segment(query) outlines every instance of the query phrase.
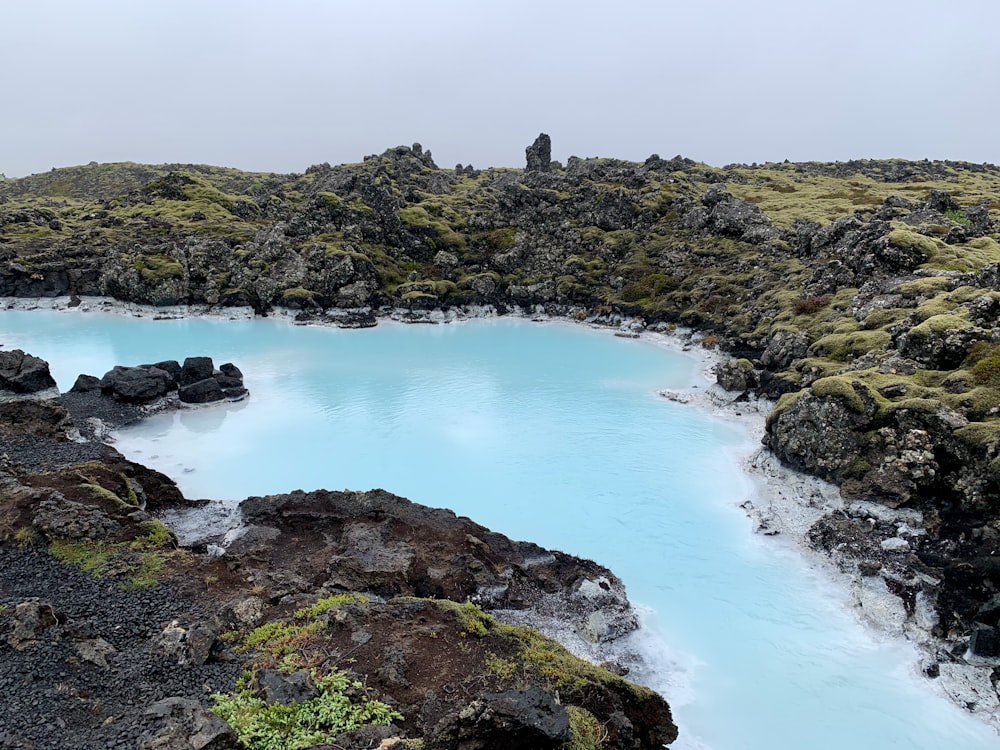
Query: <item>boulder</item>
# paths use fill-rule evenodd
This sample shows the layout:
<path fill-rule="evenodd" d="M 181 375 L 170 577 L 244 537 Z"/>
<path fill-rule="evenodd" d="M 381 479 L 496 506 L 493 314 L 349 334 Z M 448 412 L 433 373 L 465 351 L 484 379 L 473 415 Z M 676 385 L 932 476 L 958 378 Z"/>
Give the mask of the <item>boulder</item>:
<path fill-rule="evenodd" d="M 80 374 L 69 391 L 73 393 L 87 393 L 101 390 L 101 379 L 95 376 L 86 374 Z"/>
<path fill-rule="evenodd" d="M 432 731 L 425 743 L 427 750 L 541 750 L 562 748 L 570 739 L 569 715 L 551 693 L 537 686 L 524 690 L 511 690 L 503 693 L 483 695 L 459 711 L 445 716 Z"/>
<path fill-rule="evenodd" d="M 7 637 L 8 644 L 18 650 L 23 650 L 38 642 L 42 633 L 50 627 L 63 625 L 66 621 L 66 616 L 51 604 L 37 599 L 33 599 L 17 604 L 10 618 L 12 624 Z"/>
<path fill-rule="evenodd" d="M 181 369 L 178 382 L 181 387 L 187 386 L 213 377 L 214 371 L 213 360 L 209 357 L 199 356 L 201 357 L 189 357 L 185 359 Z"/>
<path fill-rule="evenodd" d="M 156 702 L 148 706 L 143 713 L 143 719 L 155 726 L 143 734 L 137 746 L 139 750 L 238 750 L 242 747 L 234 730 L 220 717 L 204 708 L 196 701 L 187 698 L 171 697 Z"/>
<path fill-rule="evenodd" d="M 178 394 L 181 401 L 185 403 L 200 404 L 223 400 L 225 395 L 217 380 L 211 376 L 204 379 L 181 385 Z"/>
<path fill-rule="evenodd" d="M 48 363 L 37 357 L 26 353 L 19 349 L 8 351 L 0 351 L 0 391 L 8 391 L 19 394 L 36 393 L 56 387 L 56 383 L 50 373 Z"/>
<path fill-rule="evenodd" d="M 164 396 L 174 387 L 175 381 L 169 372 L 152 365 L 142 365 L 135 367 L 117 366 L 103 376 L 99 384 L 102 392 L 124 401 L 134 403 L 145 403 Z"/>
<path fill-rule="evenodd" d="M 720 363 L 714 368 L 718 384 L 727 391 L 745 391 L 757 385 L 757 381 L 751 361 L 744 359 L 735 359 Z"/>

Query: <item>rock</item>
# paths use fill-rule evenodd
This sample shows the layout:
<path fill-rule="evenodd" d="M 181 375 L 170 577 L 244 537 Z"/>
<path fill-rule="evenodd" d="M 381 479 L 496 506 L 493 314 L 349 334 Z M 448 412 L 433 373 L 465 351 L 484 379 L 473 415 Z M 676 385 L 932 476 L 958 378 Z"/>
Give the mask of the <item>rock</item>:
<path fill-rule="evenodd" d="M 526 171 L 531 172 L 548 172 L 551 168 L 551 139 L 547 134 L 541 133 L 531 145 L 526 148 Z"/>
<path fill-rule="evenodd" d="M 752 362 L 746 359 L 733 359 L 717 364 L 714 369 L 718 384 L 726 391 L 743 392 L 757 385 L 757 379 L 755 375 Z"/>
<path fill-rule="evenodd" d="M 226 363 L 220 366 L 219 371 L 214 377 L 223 389 L 232 388 L 242 388 L 244 380 L 243 374 L 237 366 L 232 363 Z"/>
<path fill-rule="evenodd" d="M 796 360 L 806 356 L 809 344 L 808 334 L 802 331 L 780 330 L 773 333 L 760 359 L 761 363 L 766 368 L 777 371 L 787 368 Z"/>
<path fill-rule="evenodd" d="M 151 651 L 176 659 L 178 666 L 195 665 L 200 666 L 208 661 L 217 636 L 217 629 L 204 622 L 198 622 L 188 627 L 181 626 L 179 621 L 174 620 L 166 627 L 154 641 L 151 647 Z"/>
<path fill-rule="evenodd" d="M 209 377 L 204 379 L 181 385 L 178 391 L 180 401 L 193 404 L 203 404 L 222 400 L 226 397 L 223 389 L 214 377 Z"/>
<path fill-rule="evenodd" d="M 9 645 L 20 651 L 37 643 L 44 631 L 51 627 L 60 626 L 66 622 L 66 616 L 52 605 L 38 599 L 33 599 L 17 604 L 10 618 L 13 624 L 7 636 L 7 641 Z"/>
<path fill-rule="evenodd" d="M 973 655 L 980 657 L 993 658 L 1000 657 L 1000 635 L 996 627 L 980 623 L 973 626 L 969 644 L 969 648 Z"/>
<path fill-rule="evenodd" d="M 552 694 L 538 687 L 522 690 L 513 690 L 497 694 L 487 694 L 469 704 L 460 711 L 444 717 L 425 740 L 426 750 L 557 750 L 570 740 L 569 718 L 565 709 L 556 702 Z"/>
<path fill-rule="evenodd" d="M 910 545 L 906 540 L 899 537 L 891 537 L 882 541 L 880 545 L 883 551 L 892 552 L 905 552 L 910 550 Z"/>
<path fill-rule="evenodd" d="M 75 650 L 81 659 L 102 668 L 108 668 L 109 664 L 107 658 L 111 654 L 116 653 L 117 649 L 105 640 L 101 638 L 91 638 L 77 641 L 74 645 Z"/>
<path fill-rule="evenodd" d="M 117 366 L 103 376 L 99 384 L 102 392 L 124 401 L 132 403 L 146 403 L 167 394 L 175 385 L 175 381 L 169 372 L 151 365 L 143 365 L 135 367 Z"/>
<path fill-rule="evenodd" d="M 147 707 L 143 713 L 143 720 L 158 727 L 144 733 L 138 745 L 138 750 L 239 750 L 242 746 L 232 728 L 217 715 L 207 710 L 194 700 L 177 697 L 171 697 L 156 702 Z"/>
<path fill-rule="evenodd" d="M 317 696 L 318 694 L 309 672 L 301 669 L 288 674 L 276 669 L 262 669 L 255 672 L 256 688 L 258 693 L 268 704 L 277 703 L 288 705 L 304 702 Z"/>
<path fill-rule="evenodd" d="M 103 539 L 117 534 L 120 527 L 117 521 L 99 507 L 70 500 L 56 490 L 38 490 L 37 500 L 32 507 L 32 523 L 34 527 L 51 535 L 68 539 Z"/>
<path fill-rule="evenodd" d="M 214 366 L 211 357 L 199 356 L 201 357 L 189 357 L 185 359 L 179 376 L 178 383 L 181 387 L 188 386 L 201 381 L 212 378 L 214 373 Z"/>
<path fill-rule="evenodd" d="M 80 374 L 69 391 L 75 393 L 88 393 L 100 390 L 101 379 L 95 376 L 86 374 Z"/>
<path fill-rule="evenodd" d="M 1000 707 L 997 692 L 992 683 L 990 669 L 971 665 L 955 663 L 941 663 L 939 670 L 939 678 L 944 689 L 957 703 L 970 711 L 992 711 Z"/>
<path fill-rule="evenodd" d="M 56 387 L 56 383 L 50 373 L 48 363 L 37 357 L 26 353 L 19 349 L 7 351 L 0 351 L 0 391 L 8 391 L 19 394 L 37 393 Z"/>

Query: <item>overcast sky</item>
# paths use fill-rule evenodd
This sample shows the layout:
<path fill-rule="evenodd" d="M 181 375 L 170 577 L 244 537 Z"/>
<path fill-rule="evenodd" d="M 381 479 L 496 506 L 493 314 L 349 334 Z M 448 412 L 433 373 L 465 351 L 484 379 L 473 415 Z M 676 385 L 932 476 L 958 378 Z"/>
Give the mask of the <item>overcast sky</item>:
<path fill-rule="evenodd" d="M 607 156 L 640 160 L 655 152 L 666 158 L 678 154 L 719 166 L 734 162 L 902 157 L 1000 162 L 1000 0 L 619 0 L 560 2 L 509 0 L 274 1 L 142 0 L 87 2 L 80 0 L 0 0 L 0 171 L 11 177 L 92 161 L 209 163 L 253 170 L 300 172 L 312 164 L 353 162 L 399 144 L 423 143 L 439 165 L 524 166 L 524 148 L 543 130 L 553 138 L 553 158 Z"/>

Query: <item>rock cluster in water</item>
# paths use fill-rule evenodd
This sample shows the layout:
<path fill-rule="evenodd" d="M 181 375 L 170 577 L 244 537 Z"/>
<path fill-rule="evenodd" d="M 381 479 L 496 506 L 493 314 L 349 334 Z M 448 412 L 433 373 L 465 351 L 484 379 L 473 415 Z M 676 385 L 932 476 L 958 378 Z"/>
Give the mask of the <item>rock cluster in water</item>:
<path fill-rule="evenodd" d="M 84 374 L 79 376 L 71 390 L 75 393 L 87 393 L 96 391 L 124 402 L 138 404 L 146 404 L 175 392 L 180 402 L 188 404 L 203 404 L 226 400 L 240 400 L 249 393 L 244 386 L 242 373 L 233 363 L 226 363 L 215 369 L 211 357 L 187 357 L 182 365 L 173 360 L 135 366 L 117 366 L 100 378 Z"/>

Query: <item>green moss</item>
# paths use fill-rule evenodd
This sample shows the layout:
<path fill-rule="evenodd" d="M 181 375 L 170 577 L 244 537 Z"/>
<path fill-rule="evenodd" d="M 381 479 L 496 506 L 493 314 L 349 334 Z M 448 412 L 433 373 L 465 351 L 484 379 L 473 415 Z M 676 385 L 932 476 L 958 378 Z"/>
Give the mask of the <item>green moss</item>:
<path fill-rule="evenodd" d="M 950 330 L 961 330 L 972 325 L 966 316 L 953 314 L 939 314 L 932 316 L 910 329 L 908 335 L 914 338 L 928 338 L 934 335 L 940 335 Z"/>
<path fill-rule="evenodd" d="M 810 353 L 839 362 L 845 362 L 863 355 L 871 351 L 884 349 L 891 342 L 891 336 L 888 332 L 880 330 L 867 330 L 847 333 L 836 333 L 825 336 L 814 343 L 810 348 Z"/>
<path fill-rule="evenodd" d="M 304 302 L 315 298 L 319 295 L 311 290 L 300 287 L 294 287 L 286 289 L 282 293 L 282 302 L 299 301 Z"/>
<path fill-rule="evenodd" d="M 925 260 L 929 260 L 934 257 L 938 250 L 939 243 L 934 239 L 906 229 L 893 229 L 888 236 L 888 241 L 891 246 L 902 249 L 909 250 L 914 250 L 921 254 Z"/>
<path fill-rule="evenodd" d="M 612 685 L 639 700 L 651 698 L 655 694 L 650 689 L 629 683 L 605 668 L 580 659 L 555 641 L 526 626 L 502 624 L 498 623 L 492 628 L 498 636 L 512 640 L 517 644 L 519 655 L 527 669 L 546 682 L 551 688 L 569 692 L 585 692 L 589 685 Z"/>
<path fill-rule="evenodd" d="M 158 284 L 168 280 L 183 278 L 184 272 L 183 266 L 177 261 L 165 255 L 138 256 L 135 261 L 135 267 L 144 281 L 149 284 Z"/>
<path fill-rule="evenodd" d="M 816 395 L 823 398 L 837 398 L 841 400 L 852 410 L 858 413 L 864 413 L 865 409 L 864 402 L 857 392 L 855 386 L 859 382 L 848 376 L 830 376 L 816 381 L 811 386 L 812 392 Z"/>
<path fill-rule="evenodd" d="M 367 604 L 369 601 L 368 597 L 363 594 L 357 593 L 342 593 L 319 599 L 315 604 L 310 607 L 297 610 L 294 614 L 294 619 L 306 619 L 315 620 L 330 610 L 339 608 L 349 604 Z"/>
<path fill-rule="evenodd" d="M 77 567 L 92 575 L 101 576 L 108 568 L 114 552 L 113 548 L 99 541 L 75 541 L 64 539 L 55 539 L 50 542 L 49 551 L 52 556 L 61 561 Z"/>
<path fill-rule="evenodd" d="M 440 609 L 454 615 L 460 624 L 464 632 L 480 638 L 485 637 L 497 624 L 495 618 L 482 610 L 479 606 L 471 602 L 459 603 L 450 600 L 436 599 L 431 601 Z"/>

